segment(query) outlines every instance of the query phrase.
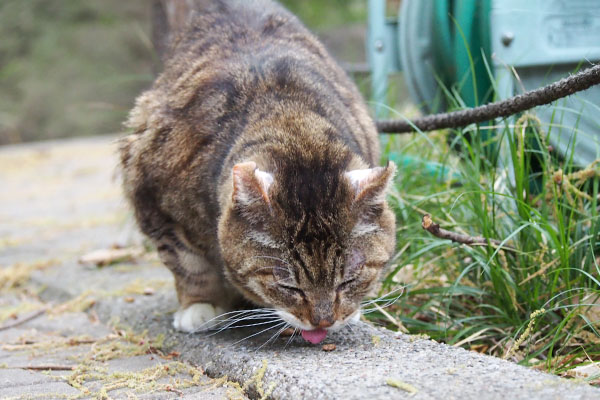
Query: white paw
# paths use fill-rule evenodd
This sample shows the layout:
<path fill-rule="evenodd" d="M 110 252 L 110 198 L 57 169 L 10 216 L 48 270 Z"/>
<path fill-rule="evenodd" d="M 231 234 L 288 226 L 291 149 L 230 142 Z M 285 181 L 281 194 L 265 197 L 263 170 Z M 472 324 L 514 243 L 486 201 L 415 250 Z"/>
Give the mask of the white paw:
<path fill-rule="evenodd" d="M 216 326 L 219 323 L 213 318 L 225 312 L 224 310 L 209 303 L 195 303 L 184 309 L 180 309 L 174 314 L 173 327 L 177 330 L 190 333 L 206 331 Z"/>

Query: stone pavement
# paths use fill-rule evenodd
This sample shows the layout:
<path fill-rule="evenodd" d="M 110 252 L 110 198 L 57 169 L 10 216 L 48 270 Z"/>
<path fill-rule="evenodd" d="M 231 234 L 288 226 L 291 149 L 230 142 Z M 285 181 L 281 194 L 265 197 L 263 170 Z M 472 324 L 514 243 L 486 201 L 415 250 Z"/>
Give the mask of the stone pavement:
<path fill-rule="evenodd" d="M 600 390 L 575 381 L 568 381 L 504 361 L 409 335 L 401 335 L 360 323 L 329 336 L 325 342 L 337 345 L 331 353 L 297 338 L 282 337 L 266 343 L 276 329 L 265 331 L 242 328 L 211 335 L 190 335 L 173 332 L 170 321 L 177 306 L 170 274 L 157 260 L 155 254 L 139 247 L 144 243 L 131 225 L 131 216 L 121 199 L 115 171 L 116 159 L 111 136 L 0 148 L 0 377 L 0 398 L 251 398 L 302 399 L 600 399 Z M 81 257 L 95 250 L 116 248 L 126 252 L 114 263 L 100 267 L 91 262 L 79 263 Z"/>
<path fill-rule="evenodd" d="M 123 262 L 105 269 L 77 262 L 81 256 L 93 250 L 140 241 L 132 229 L 128 212 L 122 201 L 114 167 L 116 163 L 114 137 L 95 138 L 12 146 L 0 149 L 0 398 L 29 399 L 82 398 L 132 398 L 155 399 L 180 398 L 203 399 L 246 398 L 242 391 L 229 383 L 208 378 L 201 367 L 190 361 L 184 362 L 176 351 L 166 350 L 164 335 L 143 332 L 148 328 L 140 325 L 135 332 L 114 319 L 101 320 L 95 310 L 102 301 L 128 302 L 137 292 L 149 297 L 159 290 L 169 291 L 172 286 L 171 276 L 153 256 L 138 258 L 136 264 Z"/>

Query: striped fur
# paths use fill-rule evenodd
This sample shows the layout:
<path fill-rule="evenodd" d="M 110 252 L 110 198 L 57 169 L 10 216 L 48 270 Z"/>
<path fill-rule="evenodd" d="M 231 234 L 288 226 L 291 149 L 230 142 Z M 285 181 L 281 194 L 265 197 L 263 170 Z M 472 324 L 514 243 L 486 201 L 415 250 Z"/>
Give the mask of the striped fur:
<path fill-rule="evenodd" d="M 394 217 L 384 200 L 386 189 L 395 172 L 395 165 L 373 169 L 379 158 L 377 131 L 356 88 L 319 42 L 293 15 L 271 1 L 196 1 L 187 26 L 175 34 L 162 72 L 151 89 L 139 96 L 127 124 L 135 132 L 121 141 L 121 161 L 124 172 L 124 189 L 143 232 L 155 242 L 164 263 L 174 273 L 179 299 L 183 307 L 203 301 L 222 307 L 231 307 L 241 299 L 285 310 L 307 325 L 332 324 L 353 314 L 363 296 L 372 288 L 395 246 Z M 360 252 L 362 262 L 351 282 L 344 274 L 351 252 Z M 278 267 L 290 268 L 292 287 L 279 286 L 272 270 Z"/>

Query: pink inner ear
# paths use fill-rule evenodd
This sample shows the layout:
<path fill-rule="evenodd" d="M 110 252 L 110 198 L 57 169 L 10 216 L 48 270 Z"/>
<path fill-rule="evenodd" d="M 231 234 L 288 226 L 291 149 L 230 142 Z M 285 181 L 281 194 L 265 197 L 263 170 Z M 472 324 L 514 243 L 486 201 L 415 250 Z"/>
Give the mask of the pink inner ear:
<path fill-rule="evenodd" d="M 269 173 L 262 171 L 257 168 L 254 172 L 256 178 L 260 184 L 266 201 L 269 201 L 268 196 L 268 191 L 274 180 L 273 176 Z"/>
<path fill-rule="evenodd" d="M 268 195 L 268 191 L 273 182 L 273 176 L 269 173 L 259 170 L 254 162 L 250 161 L 234 165 L 232 172 L 233 176 L 233 200 L 244 204 L 248 204 L 261 197 L 267 204 L 271 203 Z"/>
<path fill-rule="evenodd" d="M 355 200 L 360 200 L 366 196 L 370 198 L 369 201 L 376 202 L 381 202 L 388 186 L 394 175 L 396 168 L 395 164 L 390 161 L 386 167 L 376 167 L 368 169 L 352 170 L 345 173 L 346 177 L 350 182 L 355 191 Z"/>
<path fill-rule="evenodd" d="M 380 167 L 370 169 L 366 169 L 354 170 L 346 172 L 345 175 L 350 181 L 357 193 L 366 185 L 380 175 L 380 170 L 384 169 Z"/>
<path fill-rule="evenodd" d="M 235 199 L 236 194 L 244 192 L 253 173 L 256 168 L 256 164 L 253 162 L 247 162 L 245 163 L 241 163 L 234 165 L 232 169 L 233 181 L 233 194 Z"/>

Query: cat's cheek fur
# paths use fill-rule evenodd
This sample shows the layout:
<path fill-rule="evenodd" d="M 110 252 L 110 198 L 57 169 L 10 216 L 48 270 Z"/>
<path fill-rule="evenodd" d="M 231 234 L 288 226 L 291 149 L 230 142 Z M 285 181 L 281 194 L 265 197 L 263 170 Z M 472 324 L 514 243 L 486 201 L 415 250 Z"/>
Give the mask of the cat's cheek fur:
<path fill-rule="evenodd" d="M 227 280 L 247 299 L 260 306 L 270 306 L 265 300 L 263 293 L 262 286 L 257 282 L 248 280 L 248 276 L 252 274 L 251 270 L 256 260 L 247 255 L 256 253 L 248 241 L 239 241 L 248 235 L 235 210 L 229 205 L 219 220 L 218 235 L 219 243 L 223 257 L 224 265 L 224 274 Z"/>
<path fill-rule="evenodd" d="M 311 325 L 304 322 L 299 319 L 294 315 L 291 313 L 284 310 L 278 310 L 277 315 L 284 321 L 291 325 L 292 327 L 297 328 L 303 330 L 311 330 L 315 328 L 311 326 Z"/>

